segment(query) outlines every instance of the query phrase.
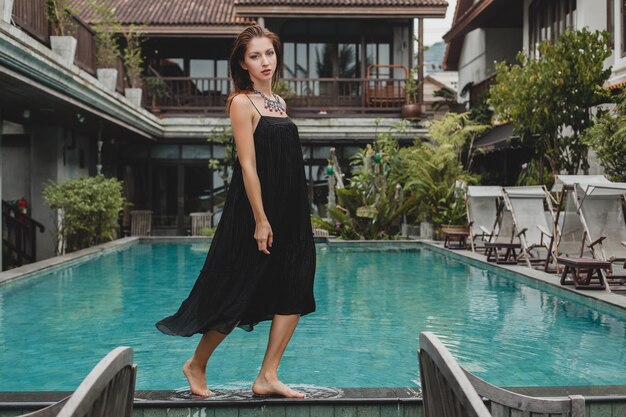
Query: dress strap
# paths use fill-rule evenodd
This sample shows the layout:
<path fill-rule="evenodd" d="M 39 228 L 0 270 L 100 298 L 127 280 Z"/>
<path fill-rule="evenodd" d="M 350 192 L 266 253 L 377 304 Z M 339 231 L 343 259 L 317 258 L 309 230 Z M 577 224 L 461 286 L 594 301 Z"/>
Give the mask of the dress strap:
<path fill-rule="evenodd" d="M 261 116 L 262 116 L 261 112 L 258 109 L 254 103 L 251 99 L 247 94 L 245 94 L 246 96 L 249 100 L 253 106 L 259 114 Z"/>

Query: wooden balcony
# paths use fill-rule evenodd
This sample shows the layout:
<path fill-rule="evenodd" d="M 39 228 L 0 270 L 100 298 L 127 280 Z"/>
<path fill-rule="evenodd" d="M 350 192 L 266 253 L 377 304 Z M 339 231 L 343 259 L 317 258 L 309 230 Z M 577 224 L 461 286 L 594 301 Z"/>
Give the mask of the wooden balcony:
<path fill-rule="evenodd" d="M 406 103 L 405 86 L 406 79 L 330 78 L 298 78 L 284 80 L 289 90 L 288 94 L 280 93 L 286 98 L 291 114 L 303 115 L 330 114 L 350 115 L 367 114 L 371 115 L 390 114 L 399 114 L 402 105 Z M 160 77 L 156 76 L 145 79 L 145 103 L 150 110 L 156 113 L 223 114 L 230 87 L 229 78 Z"/>
<path fill-rule="evenodd" d="M 12 16 L 14 22 L 18 26 L 25 32 L 46 46 L 50 47 L 50 36 L 55 35 L 54 30 L 48 20 L 46 10 L 46 0 L 14 0 Z M 74 62 L 78 67 L 95 76 L 96 72 L 96 56 L 95 33 L 93 29 L 85 22 L 77 16 L 73 15 L 72 18 L 74 21 L 76 29 L 73 35 L 77 40 L 77 48 Z M 118 74 L 117 90 L 122 93 L 126 84 L 125 70 L 122 61 L 119 57 L 116 66 Z"/>

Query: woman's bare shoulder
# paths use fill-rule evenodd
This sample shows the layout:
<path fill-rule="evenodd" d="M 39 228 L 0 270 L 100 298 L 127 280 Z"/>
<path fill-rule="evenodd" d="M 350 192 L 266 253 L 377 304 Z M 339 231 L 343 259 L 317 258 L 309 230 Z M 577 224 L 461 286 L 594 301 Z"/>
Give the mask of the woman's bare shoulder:
<path fill-rule="evenodd" d="M 231 111 L 242 111 L 251 110 L 251 103 L 249 98 L 246 93 L 239 93 L 232 98 L 231 105 Z"/>

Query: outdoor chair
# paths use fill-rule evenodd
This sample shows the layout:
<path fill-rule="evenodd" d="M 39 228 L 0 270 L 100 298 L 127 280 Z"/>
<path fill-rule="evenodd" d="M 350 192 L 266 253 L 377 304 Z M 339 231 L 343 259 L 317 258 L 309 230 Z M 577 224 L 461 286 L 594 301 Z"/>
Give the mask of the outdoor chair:
<path fill-rule="evenodd" d="M 525 186 L 521 187 L 507 187 L 503 188 L 505 203 L 512 216 L 516 231 L 522 247 L 518 261 L 523 259 L 529 268 L 534 264 L 540 264 L 544 269 L 551 260 L 550 248 L 553 237 L 554 218 L 552 202 L 552 197 L 544 186 Z"/>
<path fill-rule="evenodd" d="M 581 175 L 556 175 L 553 189 L 551 190 L 559 195 L 554 223 L 555 236 L 551 243 L 550 248 L 553 257 L 557 262 L 557 273 L 561 274 L 561 285 L 574 285 L 579 289 L 586 289 L 607 288 L 602 277 L 597 284 L 592 282 L 598 267 L 603 267 L 597 264 L 591 249 L 586 243 L 587 235 L 579 210 L 578 194 L 575 189 L 576 184 L 599 183 L 610 183 L 606 176 L 598 175 L 589 176 Z M 586 274 L 586 278 L 578 279 Z M 572 276 L 568 278 L 570 272 Z"/>
<path fill-rule="evenodd" d="M 497 227 L 498 207 L 501 202 L 502 194 L 502 187 L 498 186 L 468 186 L 465 198 L 466 202 L 466 209 L 468 224 L 470 245 L 473 252 L 478 248 L 485 250 L 484 244 L 490 241 L 495 231 L 497 234 Z"/>
<path fill-rule="evenodd" d="M 599 183 L 576 184 L 574 191 L 581 219 L 585 230 L 586 242 L 592 252 L 594 259 L 611 263 L 609 268 L 604 268 L 600 271 L 604 276 L 605 285 L 619 286 L 623 286 L 626 282 L 626 276 L 623 271 L 616 273 L 615 268 L 623 269 L 623 265 L 626 260 L 626 247 L 623 243 L 626 239 L 626 222 L 624 218 L 624 198 L 626 194 L 626 183 L 610 183 L 603 182 Z"/>
<path fill-rule="evenodd" d="M 106 355 L 92 370 L 82 382 L 73 394 L 57 403 L 31 413 L 19 417 L 99 417 L 103 416 L 132 417 L 136 374 L 136 365 L 132 365 L 133 351 L 131 347 L 117 347 Z"/>
<path fill-rule="evenodd" d="M 546 398 L 525 396 L 493 385 L 485 381 L 469 372 L 464 370 L 465 374 L 480 397 L 484 398 L 487 402 L 489 410 L 493 416 L 539 416 L 562 417 L 585 417 L 585 400 L 583 396 L 579 395 L 572 395 L 565 397 L 558 397 Z"/>
<path fill-rule="evenodd" d="M 198 212 L 190 213 L 191 221 L 191 236 L 202 236 L 202 230 L 211 227 L 211 221 L 212 213 L 209 211 L 205 212 Z"/>
<path fill-rule="evenodd" d="M 151 236 L 152 210 L 133 210 L 130 212 L 131 218 L 131 236 Z"/>
<path fill-rule="evenodd" d="M 420 350 L 419 354 L 420 372 L 425 417 L 488 416 L 534 416 L 567 417 L 585 417 L 585 399 L 579 395 L 571 395 L 567 397 L 541 398 L 522 395 L 493 385 L 462 369 L 456 360 L 439 339 L 432 332 L 422 332 L 420 336 Z"/>
<path fill-rule="evenodd" d="M 418 356 L 419 361 L 420 375 L 425 417 L 491 417 L 489 411 L 465 374 L 454 358 L 437 337 L 432 332 L 422 332 L 420 336 L 420 346 Z"/>
<path fill-rule="evenodd" d="M 493 236 L 490 242 L 485 242 L 485 246 L 487 261 L 491 262 L 495 262 L 499 264 L 517 264 L 517 260 L 518 252 L 521 248 L 521 244 L 514 241 L 520 238 L 516 236 L 515 227 L 512 216 L 511 211 L 507 209 L 503 201 L 498 210 L 498 221 L 494 227 Z"/>

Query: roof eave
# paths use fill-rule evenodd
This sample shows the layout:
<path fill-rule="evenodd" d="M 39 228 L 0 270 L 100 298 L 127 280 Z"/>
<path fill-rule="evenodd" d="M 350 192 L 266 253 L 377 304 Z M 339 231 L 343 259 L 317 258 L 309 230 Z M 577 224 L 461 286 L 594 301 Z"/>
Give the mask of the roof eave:
<path fill-rule="evenodd" d="M 196 37 L 236 37 L 240 32 L 254 23 L 248 23 L 250 24 L 220 25 L 182 25 L 178 24 L 162 25 L 153 25 L 141 26 L 141 33 L 148 36 L 168 36 L 172 37 L 192 35 Z"/>
<path fill-rule="evenodd" d="M 454 39 L 460 36 L 464 36 L 468 32 L 473 29 L 472 22 L 490 6 L 496 0 L 483 0 L 475 4 L 454 22 L 451 28 L 447 33 L 443 35 L 443 38 L 446 43 L 450 43 Z"/>
<path fill-rule="evenodd" d="M 378 17 L 393 18 L 412 18 L 416 17 L 433 18 L 444 18 L 446 12 L 447 6 L 403 7 L 320 7 L 316 6 L 310 7 L 276 6 L 252 6 L 236 5 L 236 13 L 240 16 L 257 17 L 261 16 L 266 17 L 314 17 L 337 18 L 345 17 L 368 18 Z"/>

